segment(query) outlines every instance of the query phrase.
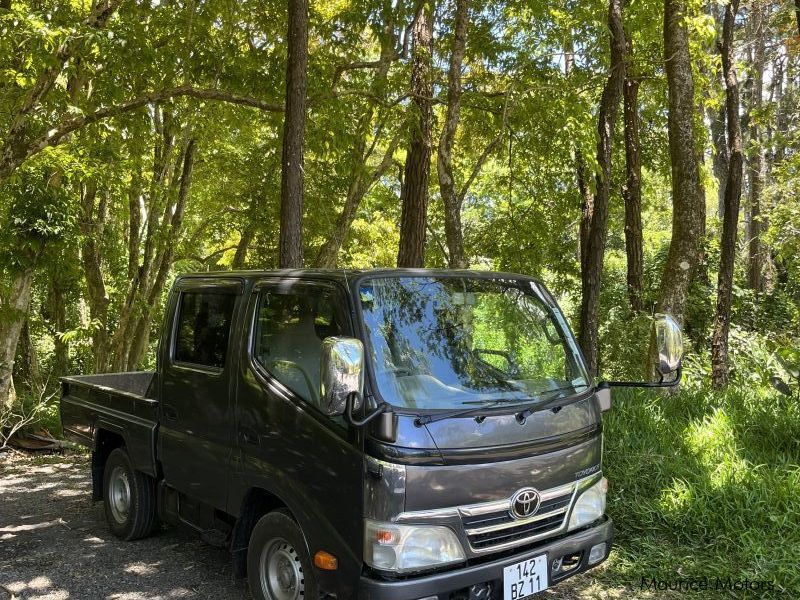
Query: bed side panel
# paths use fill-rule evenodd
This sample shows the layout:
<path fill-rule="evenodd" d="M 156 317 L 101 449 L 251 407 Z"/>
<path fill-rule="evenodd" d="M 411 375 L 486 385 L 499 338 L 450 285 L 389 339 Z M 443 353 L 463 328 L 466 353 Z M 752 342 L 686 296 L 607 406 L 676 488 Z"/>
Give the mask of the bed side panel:
<path fill-rule="evenodd" d="M 66 377 L 62 382 L 61 417 L 64 434 L 68 440 L 84 445 L 94 450 L 98 431 L 105 430 L 119 434 L 124 440 L 129 455 L 135 468 L 151 475 L 156 476 L 155 449 L 155 440 L 157 425 L 158 401 L 126 392 L 115 391 L 103 386 L 95 386 Z"/>

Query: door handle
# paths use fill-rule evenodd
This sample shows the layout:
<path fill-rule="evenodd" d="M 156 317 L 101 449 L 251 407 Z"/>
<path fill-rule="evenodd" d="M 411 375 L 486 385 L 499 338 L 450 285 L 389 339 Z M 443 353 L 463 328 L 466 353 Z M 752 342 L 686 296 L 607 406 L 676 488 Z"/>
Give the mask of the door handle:
<path fill-rule="evenodd" d="M 247 444 L 256 445 L 260 445 L 260 436 L 253 430 L 249 428 L 245 427 L 240 427 L 239 432 L 240 439 L 243 443 Z"/>
<path fill-rule="evenodd" d="M 178 420 L 178 413 L 176 409 L 173 405 L 169 404 L 163 404 L 163 413 L 166 419 L 173 421 Z"/>

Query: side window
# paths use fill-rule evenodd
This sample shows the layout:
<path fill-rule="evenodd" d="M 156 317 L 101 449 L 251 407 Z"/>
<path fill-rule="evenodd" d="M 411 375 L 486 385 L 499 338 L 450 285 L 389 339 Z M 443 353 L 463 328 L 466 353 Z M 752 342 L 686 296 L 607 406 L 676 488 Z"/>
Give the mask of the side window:
<path fill-rule="evenodd" d="M 236 296 L 231 294 L 207 292 L 182 292 L 180 297 L 177 329 L 174 350 L 174 361 L 219 368 L 224 366 L 226 357 L 231 323 Z"/>
<path fill-rule="evenodd" d="M 336 288 L 319 285 L 301 285 L 287 291 L 264 291 L 260 295 L 256 319 L 253 351 L 255 360 L 263 366 L 273 377 L 309 403 L 317 405 L 319 401 L 321 346 L 323 340 L 330 336 L 350 335 L 350 328 L 342 297 Z"/>

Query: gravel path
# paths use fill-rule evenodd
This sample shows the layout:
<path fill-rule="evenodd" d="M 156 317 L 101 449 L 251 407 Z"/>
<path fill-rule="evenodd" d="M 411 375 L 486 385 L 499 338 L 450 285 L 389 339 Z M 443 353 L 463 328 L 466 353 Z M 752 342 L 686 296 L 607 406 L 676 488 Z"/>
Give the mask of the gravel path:
<path fill-rule="evenodd" d="M 7 452 L 0 454 L 0 600 L 58 600 L 71 599 L 146 600 L 184 598 L 205 598 L 243 600 L 249 598 L 245 581 L 233 578 L 228 552 L 209 546 L 192 533 L 167 527 L 154 537 L 134 542 L 122 542 L 113 537 L 106 528 L 101 503 L 91 502 L 88 456 L 82 455 L 32 456 Z M 602 589 L 588 573 L 547 592 L 542 600 L 565 600 L 569 598 L 616 598 L 619 591 Z"/>

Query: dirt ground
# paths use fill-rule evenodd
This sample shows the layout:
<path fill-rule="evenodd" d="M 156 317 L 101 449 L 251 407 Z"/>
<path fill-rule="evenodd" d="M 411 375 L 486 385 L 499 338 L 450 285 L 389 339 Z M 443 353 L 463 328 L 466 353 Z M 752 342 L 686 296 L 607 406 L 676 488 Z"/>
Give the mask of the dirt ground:
<path fill-rule="evenodd" d="M 84 455 L 33 455 L 5 452 L 0 454 L 0 600 L 22 599 L 53 600 L 76 599 L 140 600 L 186 598 L 205 598 L 243 600 L 250 598 L 245 581 L 233 578 L 228 552 L 202 542 L 195 534 L 167 527 L 156 536 L 135 542 L 122 542 L 111 536 L 106 527 L 101 504 L 91 502 L 88 457 Z M 565 600 L 569 598 L 604 598 L 631 597 L 623 590 L 610 590 L 600 587 L 590 574 L 585 574 L 544 593 L 543 600 Z"/>

